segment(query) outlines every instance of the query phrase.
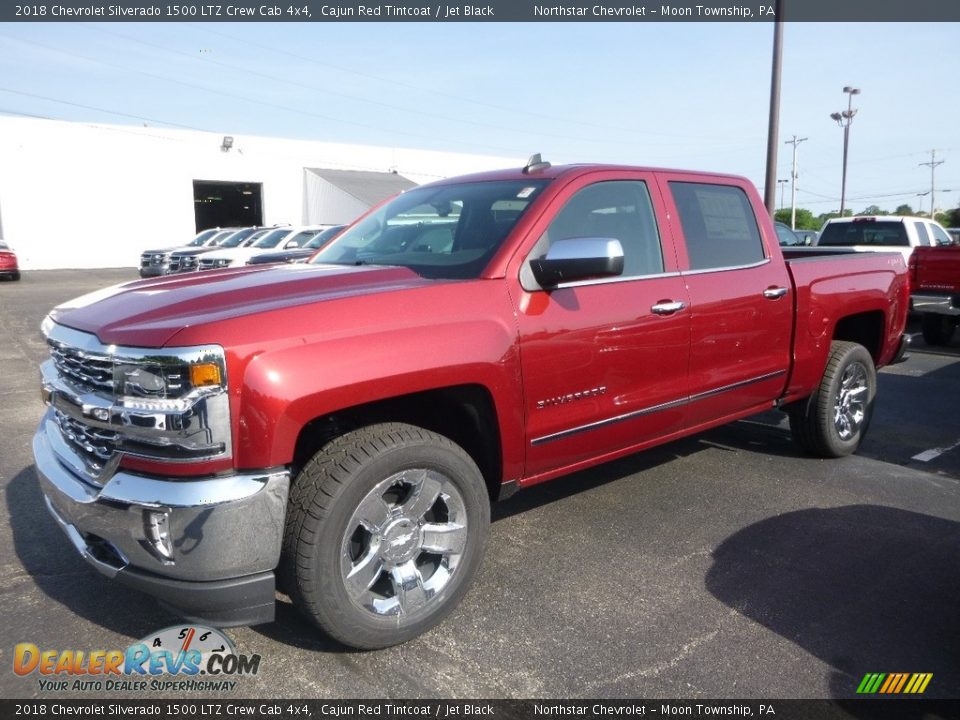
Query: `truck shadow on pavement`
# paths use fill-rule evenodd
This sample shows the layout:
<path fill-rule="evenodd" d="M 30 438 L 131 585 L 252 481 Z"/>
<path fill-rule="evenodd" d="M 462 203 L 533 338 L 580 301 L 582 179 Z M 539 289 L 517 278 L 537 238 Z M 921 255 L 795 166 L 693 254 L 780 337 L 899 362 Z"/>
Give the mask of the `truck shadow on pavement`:
<path fill-rule="evenodd" d="M 957 611 L 957 599 L 960 595 L 960 523 L 891 507 L 867 505 L 852 505 L 838 508 L 800 510 L 772 517 L 746 527 L 724 540 L 713 552 L 713 564 L 705 579 L 707 591 L 731 608 L 793 642 L 832 667 L 829 683 L 832 698 L 852 698 L 866 673 L 934 673 L 925 695 L 908 697 L 957 698 L 960 694 L 960 652 L 955 638 L 960 637 L 960 615 Z M 854 717 L 863 708 L 852 707 Z"/>

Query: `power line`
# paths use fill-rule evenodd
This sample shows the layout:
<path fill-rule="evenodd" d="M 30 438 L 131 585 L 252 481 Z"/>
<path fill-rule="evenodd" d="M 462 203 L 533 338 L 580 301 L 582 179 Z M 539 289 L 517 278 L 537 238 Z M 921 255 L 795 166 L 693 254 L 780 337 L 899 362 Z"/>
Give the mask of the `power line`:
<path fill-rule="evenodd" d="M 331 122 L 400 135 L 433 141 L 438 139 L 470 147 L 481 147 L 513 154 L 523 154 L 523 151 L 486 144 L 465 142 L 460 140 L 425 135 L 341 119 L 295 107 L 283 105 L 213 88 L 195 84 L 134 68 L 119 66 L 102 60 L 63 50 L 32 41 L 20 40 L 19 41 L 71 57 L 102 65 L 113 69 L 137 74 L 213 94 L 277 109 Z M 134 115 L 127 116 L 142 119 Z M 0 36 L 11 39 L 7 36 Z"/>
<path fill-rule="evenodd" d="M 246 46 L 251 46 L 266 50 L 273 54 L 282 54 L 300 61 L 381 82 L 394 87 L 402 87 L 416 91 L 420 94 L 425 92 L 460 103 L 468 103 L 511 114 L 549 120 L 555 123 L 566 123 L 591 128 L 626 133 L 633 140 L 640 136 L 671 138 L 683 141 L 684 145 L 690 145 L 689 136 L 662 133 L 640 132 L 635 128 L 629 128 L 577 120 L 566 117 L 510 107 L 444 92 L 431 88 L 356 70 L 273 46 L 264 45 L 251 40 L 215 30 L 205 26 L 199 27 L 187 22 L 184 26 L 198 32 L 203 32 L 223 37 Z M 701 135 L 700 139 L 712 143 L 717 140 L 725 139 L 725 136 L 708 136 Z M 564 135 L 563 139 L 579 139 Z M 591 142 L 598 141 L 592 138 Z"/>
<path fill-rule="evenodd" d="M 594 138 L 578 137 L 546 132 L 525 130 L 479 121 L 452 117 L 371 99 L 270 74 L 238 65 L 221 61 L 208 57 L 201 59 L 191 53 L 163 46 L 90 24 L 84 24 L 86 28 L 124 39 L 131 42 L 206 63 L 215 65 L 272 81 L 282 83 L 312 91 L 340 97 L 350 100 L 432 119 L 488 128 L 513 133 L 523 133 L 539 137 L 552 137 L 567 140 L 604 144 L 621 144 L 615 141 L 602 138 Z"/>
<path fill-rule="evenodd" d="M 122 112 L 56 98 L 12 89 L 13 88 L 0 87 L 0 91 L 13 94 L 75 107 L 138 120 L 151 122 L 191 130 L 196 130 L 204 132 L 212 132 L 203 129 L 159 119 Z M 44 116 L 32 115 L 23 112 L 11 111 L 16 114 L 45 119 L 53 119 Z"/>

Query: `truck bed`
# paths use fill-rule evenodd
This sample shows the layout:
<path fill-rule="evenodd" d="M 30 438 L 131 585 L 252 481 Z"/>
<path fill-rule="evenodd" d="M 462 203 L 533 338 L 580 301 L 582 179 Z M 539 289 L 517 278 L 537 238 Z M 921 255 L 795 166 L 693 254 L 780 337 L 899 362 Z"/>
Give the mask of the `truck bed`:
<path fill-rule="evenodd" d="M 874 361 L 879 368 L 893 361 L 900 345 L 900 334 L 909 304 L 909 290 L 903 257 L 899 252 L 858 252 L 843 248 L 784 249 L 784 256 L 794 287 L 795 318 L 793 368 L 786 394 L 787 399 L 804 394 L 822 374 L 837 324 L 838 299 L 843 298 L 843 313 L 876 320 L 868 326 L 877 328 L 872 337 L 864 336 L 861 344 L 879 349 L 874 353 Z"/>

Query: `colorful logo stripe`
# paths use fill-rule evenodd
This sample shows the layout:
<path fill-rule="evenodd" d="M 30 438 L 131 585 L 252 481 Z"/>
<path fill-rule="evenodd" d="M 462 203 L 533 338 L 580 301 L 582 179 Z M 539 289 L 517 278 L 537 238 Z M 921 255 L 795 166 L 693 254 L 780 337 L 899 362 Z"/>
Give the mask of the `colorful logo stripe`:
<path fill-rule="evenodd" d="M 856 690 L 856 694 L 923 694 L 932 679 L 933 673 L 867 673 Z"/>

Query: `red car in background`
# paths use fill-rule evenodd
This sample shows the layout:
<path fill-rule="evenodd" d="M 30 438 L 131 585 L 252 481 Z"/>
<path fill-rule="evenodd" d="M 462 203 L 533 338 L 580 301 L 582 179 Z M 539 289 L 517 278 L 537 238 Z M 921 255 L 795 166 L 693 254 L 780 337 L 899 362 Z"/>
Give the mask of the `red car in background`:
<path fill-rule="evenodd" d="M 15 280 L 20 280 L 20 273 L 16 256 L 12 249 L 4 242 L 0 239 L 0 277 Z"/>

